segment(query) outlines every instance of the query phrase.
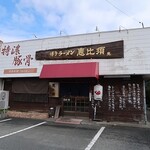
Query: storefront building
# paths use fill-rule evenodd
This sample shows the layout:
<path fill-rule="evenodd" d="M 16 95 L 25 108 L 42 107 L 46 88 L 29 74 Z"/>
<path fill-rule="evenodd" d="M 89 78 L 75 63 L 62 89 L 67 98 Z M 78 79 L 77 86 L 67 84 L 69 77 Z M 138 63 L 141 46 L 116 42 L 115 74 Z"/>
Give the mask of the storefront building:
<path fill-rule="evenodd" d="M 116 121 L 146 121 L 145 80 L 150 77 L 150 50 L 150 28 L 142 28 L 140 29 L 135 29 L 105 32 L 98 32 L 86 34 L 48 38 L 11 42 L 2 44 L 0 50 L 0 90 L 4 90 L 9 91 L 9 102 L 10 110 L 25 111 L 49 112 L 50 108 L 59 108 L 59 116 L 87 117 L 93 120 Z"/>

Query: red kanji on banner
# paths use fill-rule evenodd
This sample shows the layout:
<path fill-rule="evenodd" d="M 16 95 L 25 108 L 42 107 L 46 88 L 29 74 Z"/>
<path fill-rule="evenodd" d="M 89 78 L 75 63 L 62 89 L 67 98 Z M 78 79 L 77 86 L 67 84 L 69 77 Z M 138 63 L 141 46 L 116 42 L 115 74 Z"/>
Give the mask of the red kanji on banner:
<path fill-rule="evenodd" d="M 8 46 L 4 46 L 4 48 L 2 48 L 1 53 L 4 55 L 8 56 L 11 48 L 10 48 L 9 44 Z"/>
<path fill-rule="evenodd" d="M 30 66 L 31 59 L 32 61 L 33 59 L 30 54 L 28 55 L 22 60 L 25 61 L 25 65 Z"/>
<path fill-rule="evenodd" d="M 22 57 L 21 59 L 22 55 L 18 55 L 20 56 L 15 56 L 14 59 L 13 64 L 16 66 L 22 65 Z"/>
<path fill-rule="evenodd" d="M 19 50 L 20 46 L 18 43 L 18 45 L 13 47 L 11 50 L 11 54 L 14 55 L 12 54 L 19 55 L 20 55 L 20 48 Z"/>

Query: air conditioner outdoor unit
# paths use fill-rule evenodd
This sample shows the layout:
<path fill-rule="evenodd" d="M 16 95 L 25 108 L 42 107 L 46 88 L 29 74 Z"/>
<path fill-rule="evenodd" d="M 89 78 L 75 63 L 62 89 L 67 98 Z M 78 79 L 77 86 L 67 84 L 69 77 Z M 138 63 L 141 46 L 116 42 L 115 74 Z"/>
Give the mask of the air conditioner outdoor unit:
<path fill-rule="evenodd" d="M 9 91 L 0 90 L 0 109 L 8 109 L 9 97 Z"/>

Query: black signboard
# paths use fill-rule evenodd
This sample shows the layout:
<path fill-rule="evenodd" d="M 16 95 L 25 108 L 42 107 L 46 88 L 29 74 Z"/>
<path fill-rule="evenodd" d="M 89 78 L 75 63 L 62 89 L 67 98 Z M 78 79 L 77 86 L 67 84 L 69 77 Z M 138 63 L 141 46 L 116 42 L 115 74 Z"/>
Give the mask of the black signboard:
<path fill-rule="evenodd" d="M 82 46 L 74 47 L 65 48 L 55 49 L 44 50 L 36 51 L 36 60 L 56 60 L 73 59 L 106 59 L 119 58 L 123 58 L 124 56 L 124 54 L 123 49 L 124 51 L 123 41 L 116 41 L 114 42 L 101 44 L 91 45 Z"/>

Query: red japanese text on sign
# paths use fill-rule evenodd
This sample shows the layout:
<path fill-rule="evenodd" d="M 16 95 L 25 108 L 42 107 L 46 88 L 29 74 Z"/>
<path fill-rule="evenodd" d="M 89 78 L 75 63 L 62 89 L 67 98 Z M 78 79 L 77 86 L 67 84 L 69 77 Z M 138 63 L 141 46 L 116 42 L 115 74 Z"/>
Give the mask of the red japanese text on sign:
<path fill-rule="evenodd" d="M 33 60 L 33 59 L 30 54 L 28 55 L 22 60 L 25 61 L 25 65 L 30 66 L 30 61 Z"/>
<path fill-rule="evenodd" d="M 1 54 L 5 56 L 14 55 L 13 62 L 11 63 L 15 66 L 19 66 L 25 64 L 23 65 L 30 66 L 31 62 L 31 60 L 33 60 L 32 56 L 30 55 L 32 54 L 29 54 L 24 57 L 22 56 L 20 48 L 21 47 L 18 43 L 18 45 L 11 47 L 10 45 L 6 46 L 6 44 L 1 50 Z"/>

